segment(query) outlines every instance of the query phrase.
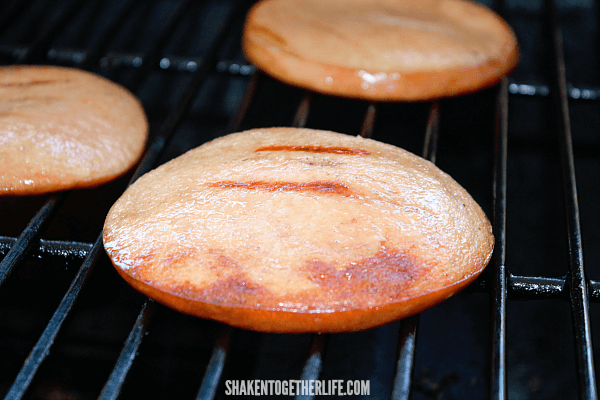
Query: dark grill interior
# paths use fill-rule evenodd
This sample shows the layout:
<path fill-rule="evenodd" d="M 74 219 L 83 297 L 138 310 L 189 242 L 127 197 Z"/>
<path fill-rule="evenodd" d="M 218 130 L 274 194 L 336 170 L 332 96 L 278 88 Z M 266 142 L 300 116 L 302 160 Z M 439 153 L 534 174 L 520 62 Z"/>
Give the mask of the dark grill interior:
<path fill-rule="evenodd" d="M 370 379 L 371 398 L 422 399 L 530 399 L 597 398 L 592 342 L 598 337 L 600 286 L 598 274 L 599 208 L 599 56 L 598 8 L 595 3 L 570 1 L 485 3 L 501 13 L 517 33 L 523 53 L 520 65 L 504 84 L 473 94 L 434 103 L 376 104 L 305 93 L 259 74 L 244 58 L 239 45 L 244 14 L 251 3 L 231 1 L 97 1 L 5 0 L 0 11 L 0 62 L 5 65 L 20 63 L 53 64 L 89 69 L 130 88 L 143 102 L 152 127 L 147 154 L 136 171 L 103 187 L 48 196 L 0 198 L 0 395 L 7 399 L 224 398 L 225 379 Z M 495 226 L 496 242 L 495 257 L 481 278 L 464 292 L 414 318 L 358 333 L 329 335 L 276 335 L 231 329 L 214 322 L 185 316 L 145 299 L 118 278 L 98 242 L 105 214 L 132 178 L 214 137 L 245 128 L 292 125 L 331 130 L 349 134 L 367 134 L 431 159 L 464 186 L 482 206 Z"/>

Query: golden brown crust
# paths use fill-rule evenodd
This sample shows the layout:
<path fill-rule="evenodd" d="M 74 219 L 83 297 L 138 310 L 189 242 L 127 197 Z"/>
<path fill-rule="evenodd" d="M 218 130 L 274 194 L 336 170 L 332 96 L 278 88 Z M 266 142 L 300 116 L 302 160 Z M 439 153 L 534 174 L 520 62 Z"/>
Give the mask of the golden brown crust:
<path fill-rule="evenodd" d="M 185 314 L 216 320 L 239 328 L 265 332 L 288 333 L 301 333 L 312 332 L 327 333 L 352 332 L 364 330 L 383 325 L 421 312 L 440 303 L 444 300 L 461 291 L 474 281 L 479 274 L 475 274 L 451 285 L 415 298 L 403 300 L 372 308 L 346 310 L 335 312 L 296 312 L 283 309 L 245 308 L 234 306 L 191 301 L 180 294 L 162 290 L 132 277 L 120 268 L 116 268 L 121 277 L 135 289 L 162 304 Z"/>
<path fill-rule="evenodd" d="M 248 59 L 266 73 L 288 84 L 327 94 L 379 101 L 418 101 L 469 93 L 495 84 L 514 69 L 518 61 L 519 53 L 516 37 L 510 27 L 497 15 L 485 7 L 474 2 L 459 0 L 411 0 L 403 2 L 383 0 L 368 1 L 354 0 L 341 2 L 333 0 L 263 0 L 255 5 L 248 14 L 242 39 L 243 48 Z"/>
<path fill-rule="evenodd" d="M 268 128 L 237 133 L 207 143 L 141 177 L 113 206 L 106 219 L 103 234 L 105 248 L 118 272 L 137 290 L 179 311 L 249 329 L 279 332 L 335 332 L 365 329 L 408 316 L 446 299 L 475 279 L 489 261 L 493 247 L 492 229 L 484 213 L 462 187 L 432 164 L 401 149 L 375 141 L 330 132 L 288 128 Z"/>
<path fill-rule="evenodd" d="M 142 106 L 132 94 L 117 84 L 96 75 L 76 69 L 48 66 L 11 66 L 0 68 L 0 195 L 31 195 L 78 188 L 94 187 L 114 179 L 126 173 L 137 161 L 143 152 L 148 132 L 148 123 Z"/>

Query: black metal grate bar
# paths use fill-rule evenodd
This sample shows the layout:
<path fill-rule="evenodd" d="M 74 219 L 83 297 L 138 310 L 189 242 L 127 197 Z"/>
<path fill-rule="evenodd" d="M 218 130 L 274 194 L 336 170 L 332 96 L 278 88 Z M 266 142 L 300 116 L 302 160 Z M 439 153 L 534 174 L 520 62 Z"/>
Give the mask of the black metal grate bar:
<path fill-rule="evenodd" d="M 234 119 L 233 118 L 227 132 L 235 132 L 239 130 L 241 126 L 243 120 L 250 106 L 252 100 L 256 92 L 258 85 L 260 77 L 260 73 L 255 73 L 249 83 L 243 98 L 238 112 Z"/>
<path fill-rule="evenodd" d="M 211 400 L 215 398 L 228 353 L 233 333 L 233 328 L 225 325 L 219 336 L 217 343 L 214 348 L 198 393 L 196 400 Z"/>
<path fill-rule="evenodd" d="M 157 37 L 151 50 L 141 57 L 141 63 L 140 68 L 144 73 L 137 74 L 133 76 L 130 82 L 126 85 L 131 91 L 136 92 L 143 80 L 145 76 L 150 70 L 151 66 L 157 63 L 160 58 L 162 50 L 166 45 L 178 23 L 185 14 L 191 3 L 191 0 L 185 0 L 179 4 L 175 12 L 170 18 L 158 37 Z"/>
<path fill-rule="evenodd" d="M 396 373 L 394 378 L 391 399 L 396 400 L 406 400 L 410 398 L 414 365 L 414 361 L 416 346 L 417 332 L 419 320 L 419 315 L 414 315 L 401 321 L 398 337 L 396 369 Z"/>
<path fill-rule="evenodd" d="M 361 128 L 359 136 L 366 138 L 371 138 L 373 131 L 375 123 L 376 113 L 376 105 L 373 103 L 369 103 Z"/>
<path fill-rule="evenodd" d="M 305 381 L 313 381 L 318 379 L 322 370 L 323 360 L 329 338 L 329 335 L 315 334 L 312 336 L 308 359 L 303 368 L 301 375 L 300 380 Z M 302 392 L 296 395 L 296 400 L 311 400 L 315 397 L 309 393 Z"/>
<path fill-rule="evenodd" d="M 313 96 L 311 92 L 306 92 L 303 97 L 298 107 L 291 125 L 293 127 L 300 128 L 305 127 L 307 122 L 312 102 Z"/>
<path fill-rule="evenodd" d="M 438 142 L 439 130 L 439 102 L 433 102 L 429 110 L 425 133 L 424 145 L 423 150 L 422 157 L 430 161 L 435 164 L 437 155 Z"/>
<path fill-rule="evenodd" d="M 102 32 L 96 42 L 89 46 L 89 49 L 82 53 L 78 53 L 76 57 L 71 59 L 76 60 L 76 67 L 84 69 L 90 69 L 97 65 L 99 60 L 107 45 L 114 37 L 118 31 L 118 28 L 123 25 L 126 18 L 130 14 L 137 2 L 137 0 L 130 0 L 121 7 L 117 16 L 112 23 L 104 27 Z"/>
<path fill-rule="evenodd" d="M 494 157 L 493 206 L 493 220 L 495 243 L 492 276 L 492 289 L 490 293 L 491 319 L 491 351 L 490 399 L 507 399 L 506 360 L 506 307 L 508 280 L 508 275 L 505 264 L 506 248 L 506 199 L 507 177 L 507 144 L 508 122 L 508 84 L 505 78 L 500 85 L 497 96 Z"/>
<path fill-rule="evenodd" d="M 32 256 L 40 258 L 47 257 L 45 256 L 60 258 L 67 260 L 83 260 L 87 255 L 93 244 L 80 242 L 48 240 L 40 239 L 37 243 L 39 244 L 38 248 L 31 251 Z M 0 237 L 0 254 L 7 254 L 16 243 L 19 240 L 11 237 Z"/>
<path fill-rule="evenodd" d="M 510 94 L 529 96 L 535 96 L 546 97 L 550 95 L 551 91 L 549 86 L 545 85 L 533 84 L 521 82 L 515 82 L 511 81 L 508 87 L 508 90 Z M 592 101 L 596 101 L 600 100 L 600 89 L 593 87 L 576 87 L 567 83 L 566 86 L 566 90 L 568 98 L 576 100 Z"/>
<path fill-rule="evenodd" d="M 404 319 L 400 322 L 397 351 L 396 371 L 393 386 L 391 399 L 396 400 L 408 400 L 410 396 L 412 379 L 414 367 L 414 358 L 416 347 L 416 341 L 419 322 L 419 315 L 415 315 Z M 439 102 L 433 102 L 430 107 L 428 115 L 424 138 L 424 142 L 422 154 L 423 158 L 427 159 L 434 163 L 437 155 L 437 146 L 439 135 Z"/>
<path fill-rule="evenodd" d="M 558 112 L 558 129 L 560 137 L 560 150 L 563 175 L 565 207 L 567 221 L 569 257 L 570 265 L 568 278 L 575 345 L 575 350 L 578 369 L 578 382 L 579 398 L 584 399 L 594 399 L 598 398 L 593 358 L 593 351 L 589 307 L 588 290 L 583 261 L 582 241 L 580 227 L 580 217 L 577 194 L 569 110 L 562 36 L 557 15 L 553 2 L 549 0 L 545 2 L 548 9 L 552 50 L 554 61 L 554 97 Z"/>
<path fill-rule="evenodd" d="M 20 53 L 17 58 L 17 63 L 32 63 L 42 58 L 44 51 L 47 51 L 48 47 L 57 34 L 59 32 L 63 29 L 69 20 L 73 18 L 85 3 L 85 0 L 74 0 L 64 12 L 45 30 L 40 33 L 35 41 Z"/>
<path fill-rule="evenodd" d="M 529 277 L 517 276 L 509 274 L 508 279 L 508 298 L 518 300 L 547 299 L 568 299 L 568 293 L 565 287 L 565 280 L 562 278 L 536 277 Z M 598 282 L 592 282 L 592 290 L 599 290 L 600 286 Z M 595 299 L 600 299 L 597 292 Z"/>
<path fill-rule="evenodd" d="M 122 386 L 134 360 L 138 349 L 146 332 L 152 317 L 155 303 L 151 300 L 147 300 L 144 304 L 140 313 L 125 343 L 120 356 L 108 380 L 105 384 L 98 399 L 101 400 L 112 400 L 117 399 L 121 391 Z"/>
<path fill-rule="evenodd" d="M 61 327 L 74 304 L 84 284 L 93 269 L 92 267 L 100 256 L 103 244 L 100 236 L 92 248 L 86 260 L 78 272 L 72 283 L 35 346 L 27 358 L 23 366 L 6 396 L 4 400 L 17 400 L 22 398 L 42 362 L 48 354 L 53 343 Z"/>
<path fill-rule="evenodd" d="M 52 195 L 29 223 L 18 238 L 13 244 L 9 252 L 0 263 L 0 287 L 10 274 L 14 266 L 18 264 L 23 259 L 27 253 L 33 246 L 35 242 L 39 237 L 43 228 L 54 213 L 64 198 L 64 195 Z"/>

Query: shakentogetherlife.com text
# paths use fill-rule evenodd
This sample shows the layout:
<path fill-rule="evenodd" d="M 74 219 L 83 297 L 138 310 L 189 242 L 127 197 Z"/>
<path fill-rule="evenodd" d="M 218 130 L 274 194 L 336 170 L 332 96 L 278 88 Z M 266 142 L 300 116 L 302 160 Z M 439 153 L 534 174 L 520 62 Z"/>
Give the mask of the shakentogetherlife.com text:
<path fill-rule="evenodd" d="M 267 396 L 279 395 L 288 396 L 304 395 L 317 396 L 315 395 L 325 396 L 329 395 L 334 396 L 365 395 L 370 395 L 370 380 L 262 380 L 225 380 L 225 395 Z"/>

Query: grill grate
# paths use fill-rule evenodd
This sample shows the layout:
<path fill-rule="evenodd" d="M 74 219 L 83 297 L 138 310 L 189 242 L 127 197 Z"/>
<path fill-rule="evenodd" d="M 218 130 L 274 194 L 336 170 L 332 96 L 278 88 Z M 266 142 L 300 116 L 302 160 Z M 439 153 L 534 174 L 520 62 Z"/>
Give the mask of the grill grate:
<path fill-rule="evenodd" d="M 484 274 L 462 295 L 418 316 L 363 333 L 332 335 L 268 335 L 241 331 L 175 313 L 133 292 L 114 275 L 102 251 L 100 236 L 90 239 L 87 220 L 75 224 L 85 235 L 63 233 L 62 225 L 74 218 L 69 208 L 84 207 L 83 215 L 104 215 L 106 206 L 81 206 L 86 196 L 76 192 L 24 200 L 34 211 L 18 212 L 20 220 L 31 219 L 22 230 L 12 219 L 0 224 L 0 343 L 0 360 L 9 360 L 0 370 L 0 395 L 8 399 L 35 398 L 90 398 L 169 397 L 224 398 L 223 379 L 370 379 L 372 398 L 516 398 L 561 397 L 597 398 L 594 363 L 592 322 L 598 317 L 590 303 L 600 301 L 600 281 L 588 279 L 584 267 L 583 240 L 595 241 L 599 236 L 588 204 L 596 198 L 593 191 L 576 191 L 575 171 L 578 160 L 585 162 L 585 171 L 598 171 L 597 138 L 579 134 L 585 118 L 568 107 L 581 105 L 592 115 L 597 115 L 599 92 L 590 76 L 569 75 L 564 47 L 577 54 L 570 30 L 565 42 L 556 6 L 547 0 L 543 9 L 532 11 L 522 5 L 504 11 L 523 43 L 523 67 L 497 87 L 473 95 L 427 104 L 378 104 L 331 98 L 286 87 L 256 72 L 242 57 L 238 42 L 247 2 L 188 1 L 68 2 L 37 0 L 26 2 L 14 0 L 0 11 L 0 60 L 3 64 L 32 63 L 67 65 L 92 70 L 125 85 L 140 97 L 148 112 L 152 128 L 149 147 L 133 175 L 91 193 L 106 199 L 109 206 L 129 183 L 157 165 L 213 137 L 248 127 L 284 125 L 330 129 L 398 144 L 439 164 L 465 186 L 491 215 L 497 242 L 493 260 Z M 558 274 L 551 268 L 530 274 L 527 249 L 513 244 L 525 233 L 519 223 L 524 215 L 513 211 L 525 204 L 510 186 L 519 181 L 521 153 L 531 160 L 546 152 L 564 182 L 550 188 L 562 194 L 564 225 L 553 223 L 565 244 L 543 250 L 557 255 Z M 525 344 L 544 342 L 551 336 L 548 326 L 571 325 L 574 348 L 565 353 L 556 349 L 573 345 L 561 342 L 533 353 L 541 362 L 521 362 L 514 337 L 523 335 Z M 515 117 L 537 113 L 540 108 L 555 107 L 557 146 L 524 134 L 531 125 Z M 82 339 L 73 339 L 89 311 L 96 312 L 100 304 L 106 308 L 106 322 L 115 326 L 105 338 L 86 331 Z M 544 317 L 515 321 L 513 315 L 521 315 L 509 300 L 537 300 Z M 30 308 L 20 307 L 17 293 L 42 287 L 55 304 L 30 292 Z M 94 378 L 82 380 L 76 371 L 86 357 L 103 366 L 86 372 Z M 547 46 L 550 70 L 536 65 L 534 48 Z M 80 44 L 72 31 L 88 22 L 95 30 Z M 479 129 L 490 134 L 488 141 L 455 131 L 453 124 L 472 132 Z M 2 215 L 16 214 L 15 201 L 0 199 Z M 544 352 L 553 351 L 568 358 L 544 366 Z M 552 313 L 561 314 L 560 305 L 569 303 L 572 321 L 565 323 Z M 543 24 L 541 41 L 529 39 L 529 25 Z M 597 256 L 586 248 L 588 274 Z M 584 186 L 589 190 L 594 177 L 583 174 Z M 489 332 L 489 344 L 476 336 L 481 330 Z M 14 320 L 39 319 L 43 322 L 20 325 Z M 595 22 L 583 33 L 592 37 L 597 29 Z M 558 3 L 562 10 L 579 9 L 567 3 Z M 568 84 L 566 78 L 583 81 L 581 86 Z M 176 376 L 189 365 L 195 372 Z M 50 285 L 37 281 L 52 274 Z M 116 302 L 98 300 L 115 294 Z M 180 340 L 173 340 L 179 328 L 184 334 Z M 524 165 L 536 170 L 536 160 Z M 528 21 L 525 29 L 520 26 L 521 17 Z M 478 119 L 470 125 L 460 119 Z M 440 363 L 440 370 L 427 370 Z M 527 370 L 533 365 L 544 371 Z M 482 312 L 480 302 L 490 307 Z M 48 11 L 41 17 L 36 9 Z"/>
<path fill-rule="evenodd" d="M 588 291 L 583 264 L 583 256 L 579 209 L 576 185 L 574 160 L 568 101 L 562 33 L 559 28 L 555 9 L 551 2 L 547 2 L 552 40 L 552 48 L 555 61 L 555 77 L 554 96 L 559 110 L 560 152 L 564 184 L 564 192 L 567 223 L 570 266 L 568 278 L 570 283 L 569 292 L 575 341 L 575 347 L 578 369 L 578 380 L 579 394 L 581 398 L 597 398 L 597 391 L 594 371 Z"/>

